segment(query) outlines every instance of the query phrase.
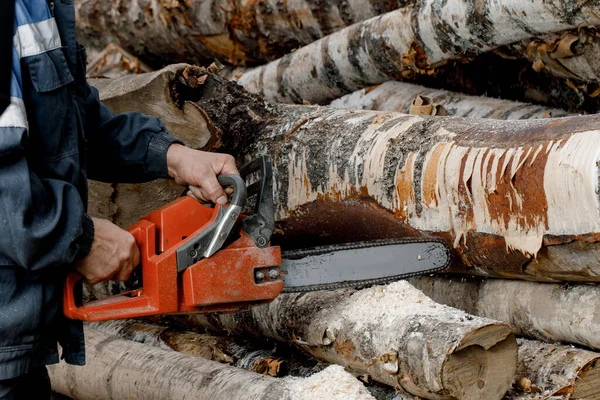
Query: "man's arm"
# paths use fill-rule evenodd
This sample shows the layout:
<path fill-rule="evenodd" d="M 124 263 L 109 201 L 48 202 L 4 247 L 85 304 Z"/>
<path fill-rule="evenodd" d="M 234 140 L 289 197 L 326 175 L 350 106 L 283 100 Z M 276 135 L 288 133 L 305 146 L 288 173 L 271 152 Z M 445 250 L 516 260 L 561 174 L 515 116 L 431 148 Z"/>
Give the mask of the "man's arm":
<path fill-rule="evenodd" d="M 203 152 L 187 148 L 174 138 L 168 135 L 166 128 L 159 119 L 138 113 L 128 113 L 116 115 L 100 102 L 97 90 L 86 83 L 86 131 L 88 138 L 89 157 L 88 168 L 90 178 L 110 182 L 140 182 L 160 178 L 173 178 L 179 184 L 190 185 L 193 193 L 197 198 L 222 204 L 227 202 L 226 194 L 218 182 L 217 174 L 238 174 L 234 158 L 229 155 Z M 139 252 L 130 234 L 106 220 L 94 219 L 96 233 L 89 255 L 78 262 L 75 267 L 91 284 L 109 279 L 121 281 L 128 279 L 133 269 L 139 262 Z"/>
<path fill-rule="evenodd" d="M 85 114 L 86 112 L 85 129 L 86 137 L 88 141 L 88 176 L 92 179 L 107 182 L 126 182 L 131 183 L 148 181 L 159 178 L 168 178 L 166 160 L 166 154 L 170 144 L 182 142 L 169 135 L 163 123 L 157 118 L 134 112 L 115 114 L 100 102 L 97 90 L 86 83 Z"/>
<path fill-rule="evenodd" d="M 100 102 L 97 90 L 86 83 L 86 132 L 89 143 L 88 175 L 92 179 L 108 182 L 141 182 L 161 178 L 174 178 L 177 183 L 191 186 L 192 191 L 198 198 L 216 203 L 224 204 L 227 200 L 225 192 L 218 182 L 216 176 L 220 174 L 238 174 L 233 157 L 223 154 L 203 152 L 186 148 L 182 142 L 170 136 L 164 124 L 157 118 L 134 112 L 116 115 Z"/>

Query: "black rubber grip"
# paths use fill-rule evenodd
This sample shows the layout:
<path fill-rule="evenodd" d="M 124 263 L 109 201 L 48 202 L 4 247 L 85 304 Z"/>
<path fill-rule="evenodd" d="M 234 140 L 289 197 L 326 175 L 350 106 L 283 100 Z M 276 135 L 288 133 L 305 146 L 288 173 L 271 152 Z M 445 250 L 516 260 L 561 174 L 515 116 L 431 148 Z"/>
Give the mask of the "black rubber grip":
<path fill-rule="evenodd" d="M 227 175 L 219 175 L 218 178 L 219 183 L 223 186 L 232 186 L 234 190 L 230 204 L 235 205 L 242 207 L 245 205 L 246 199 L 247 194 L 245 181 L 238 175 L 229 174 Z"/>

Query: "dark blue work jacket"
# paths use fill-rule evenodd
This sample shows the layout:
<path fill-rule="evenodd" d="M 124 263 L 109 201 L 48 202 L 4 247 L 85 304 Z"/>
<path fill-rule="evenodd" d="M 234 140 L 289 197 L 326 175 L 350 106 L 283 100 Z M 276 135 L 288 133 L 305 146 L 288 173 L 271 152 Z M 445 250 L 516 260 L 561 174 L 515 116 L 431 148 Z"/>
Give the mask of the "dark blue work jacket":
<path fill-rule="evenodd" d="M 82 365 L 85 361 L 82 324 L 68 320 L 62 314 L 62 285 L 71 265 L 88 254 L 94 235 L 93 221 L 87 216 L 87 178 L 108 182 L 138 182 L 167 177 L 166 154 L 169 145 L 175 142 L 158 119 L 135 113 L 115 115 L 100 103 L 97 91 L 88 85 L 85 78 L 86 50 L 76 42 L 74 0 L 37 0 L 43 7 L 34 6 L 34 0 L 16 0 L 15 43 L 20 43 L 13 51 L 13 87 L 11 91 L 11 105 L 0 117 L 0 380 L 18 376 L 33 368 L 58 361 L 57 342 L 61 344 L 66 362 Z"/>

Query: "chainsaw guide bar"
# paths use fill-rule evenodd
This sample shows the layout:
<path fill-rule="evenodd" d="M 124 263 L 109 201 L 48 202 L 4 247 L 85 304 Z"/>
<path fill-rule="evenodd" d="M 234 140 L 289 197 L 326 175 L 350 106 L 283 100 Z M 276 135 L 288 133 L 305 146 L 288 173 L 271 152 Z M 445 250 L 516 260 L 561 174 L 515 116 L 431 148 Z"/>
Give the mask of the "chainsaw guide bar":
<path fill-rule="evenodd" d="M 345 288 L 361 288 L 367 286 L 386 283 L 414 276 L 439 272 L 448 267 L 451 261 L 450 251 L 443 241 L 428 239 L 387 239 L 382 240 L 327 246 L 322 246 L 309 249 L 291 250 L 283 253 L 282 276 L 285 283 L 283 291 L 287 293 L 307 292 Z"/>

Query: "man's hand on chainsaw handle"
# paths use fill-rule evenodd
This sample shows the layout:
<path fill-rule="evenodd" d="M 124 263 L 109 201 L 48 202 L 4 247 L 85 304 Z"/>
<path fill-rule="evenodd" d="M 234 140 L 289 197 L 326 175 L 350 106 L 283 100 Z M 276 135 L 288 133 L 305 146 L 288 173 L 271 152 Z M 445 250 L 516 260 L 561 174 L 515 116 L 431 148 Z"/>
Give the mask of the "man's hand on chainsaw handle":
<path fill-rule="evenodd" d="M 88 283 L 93 284 L 108 280 L 119 281 L 126 281 L 130 276 L 132 271 L 140 262 L 140 253 L 132 234 L 112 223 L 108 220 L 93 218 L 95 233 L 94 238 L 90 252 L 86 257 L 75 264 L 75 269 L 84 276 Z"/>
<path fill-rule="evenodd" d="M 231 155 L 199 151 L 188 148 L 178 144 L 174 144 L 169 147 L 167 154 L 167 161 L 168 173 L 178 184 L 189 185 L 192 193 L 198 200 L 205 201 L 211 201 L 216 204 L 227 204 L 227 194 L 217 180 L 217 176 L 221 174 L 234 174 L 239 175 L 234 159 Z"/>
<path fill-rule="evenodd" d="M 135 267 L 140 263 L 140 253 L 133 235 L 107 220 L 93 218 L 95 231 L 94 241 L 89 255 L 76 263 L 75 269 L 85 277 L 89 284 L 94 284 L 107 280 L 120 281 L 126 281 Z M 227 204 L 227 194 L 217 180 L 217 175 L 224 174 L 239 174 L 233 157 L 229 155 L 205 152 L 190 149 L 178 144 L 174 144 L 169 147 L 167 154 L 167 164 L 169 175 L 175 179 L 176 183 L 189 185 L 193 195 L 201 201 L 211 201 L 217 204 Z"/>

